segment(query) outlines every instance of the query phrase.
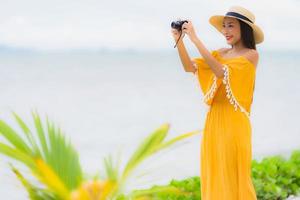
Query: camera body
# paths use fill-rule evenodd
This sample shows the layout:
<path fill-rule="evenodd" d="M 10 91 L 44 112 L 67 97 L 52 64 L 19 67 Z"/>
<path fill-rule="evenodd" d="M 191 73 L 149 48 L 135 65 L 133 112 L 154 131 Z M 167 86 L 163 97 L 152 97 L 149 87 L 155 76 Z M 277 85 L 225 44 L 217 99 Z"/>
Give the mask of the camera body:
<path fill-rule="evenodd" d="M 176 21 L 173 21 L 171 24 L 171 26 L 172 28 L 177 30 L 180 31 L 182 30 L 182 26 L 185 22 L 189 22 L 186 20 L 180 20 Z"/>

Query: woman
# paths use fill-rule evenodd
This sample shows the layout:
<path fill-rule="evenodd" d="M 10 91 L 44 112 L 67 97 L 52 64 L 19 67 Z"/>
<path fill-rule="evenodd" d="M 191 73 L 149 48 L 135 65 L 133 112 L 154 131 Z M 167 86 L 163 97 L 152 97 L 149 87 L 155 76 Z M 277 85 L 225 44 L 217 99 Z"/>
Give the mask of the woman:
<path fill-rule="evenodd" d="M 200 172 L 201 184 L 201 200 L 252 200 L 257 199 L 255 189 L 251 177 L 252 146 L 251 141 L 252 132 L 250 118 L 250 111 L 253 98 L 253 94 L 255 83 L 255 77 L 258 60 L 258 53 L 255 45 L 262 42 L 264 38 L 263 32 L 255 23 L 255 16 L 248 10 L 239 6 L 232 6 L 225 15 L 219 15 L 213 16 L 208 20 L 215 28 L 223 34 L 231 48 L 223 48 L 209 52 L 197 36 L 191 21 L 185 22 L 182 26 L 182 37 L 177 30 L 172 29 L 174 39 L 179 41 L 177 46 L 180 58 L 186 72 L 190 72 L 195 74 L 199 82 L 200 87 L 204 95 L 204 101 L 209 107 L 206 118 L 201 145 L 201 168 Z M 186 33 L 199 51 L 202 57 L 190 59 L 185 47 L 182 39 Z"/>

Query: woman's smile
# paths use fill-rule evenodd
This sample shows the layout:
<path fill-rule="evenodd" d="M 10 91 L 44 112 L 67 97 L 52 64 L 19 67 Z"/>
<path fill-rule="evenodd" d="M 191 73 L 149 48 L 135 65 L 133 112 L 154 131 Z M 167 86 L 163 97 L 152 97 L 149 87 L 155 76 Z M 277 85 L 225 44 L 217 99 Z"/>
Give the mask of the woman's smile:
<path fill-rule="evenodd" d="M 226 40 L 228 41 L 234 37 L 232 36 L 226 36 Z"/>

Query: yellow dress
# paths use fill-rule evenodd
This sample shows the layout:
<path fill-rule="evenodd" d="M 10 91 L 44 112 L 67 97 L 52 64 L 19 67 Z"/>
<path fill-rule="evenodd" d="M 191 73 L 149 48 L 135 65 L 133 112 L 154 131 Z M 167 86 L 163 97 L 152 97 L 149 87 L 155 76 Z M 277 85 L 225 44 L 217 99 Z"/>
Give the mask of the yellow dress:
<path fill-rule="evenodd" d="M 194 65 L 197 70 L 195 74 L 199 83 L 201 90 L 204 94 L 203 101 L 209 107 L 206 117 L 201 144 L 201 162 L 200 166 L 201 194 L 201 200 L 256 200 L 256 194 L 251 175 L 252 147 L 251 141 L 252 133 L 250 118 L 250 110 L 253 98 L 253 94 L 255 83 L 255 78 L 256 68 L 248 59 L 242 56 L 233 58 L 223 58 L 216 49 L 210 53 L 223 65 L 224 77 L 218 79 L 203 58 L 193 58 Z"/>

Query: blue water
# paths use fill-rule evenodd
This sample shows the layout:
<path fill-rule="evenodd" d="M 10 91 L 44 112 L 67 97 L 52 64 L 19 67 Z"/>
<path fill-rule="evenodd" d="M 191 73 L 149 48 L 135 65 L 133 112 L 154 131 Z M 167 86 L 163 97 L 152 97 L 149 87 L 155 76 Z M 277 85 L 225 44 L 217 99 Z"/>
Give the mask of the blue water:
<path fill-rule="evenodd" d="M 37 109 L 42 116 L 48 115 L 50 119 L 58 123 L 80 153 L 81 161 L 85 171 L 92 175 L 102 170 L 102 157 L 111 153 L 115 156 L 121 151 L 122 163 L 126 161 L 140 141 L 152 131 L 165 122 L 171 123 L 170 138 L 182 133 L 203 128 L 206 106 L 201 102 L 202 96 L 196 80 L 192 74 L 184 72 L 175 49 L 173 52 L 119 52 L 115 53 L 91 52 L 51 53 L 0 52 L 0 67 L 1 71 L 0 86 L 1 95 L 0 102 L 0 117 L 14 126 L 11 110 L 18 112 L 28 122 L 32 124 L 30 113 L 32 109 Z M 262 52 L 257 70 L 256 85 L 251 116 L 253 134 L 253 158 L 259 159 L 264 156 L 277 154 L 288 155 L 292 150 L 300 149 L 300 130 L 299 126 L 300 100 L 299 68 L 300 58 L 300 52 Z M 139 168 L 134 176 L 147 172 L 147 176 L 130 180 L 127 190 L 145 187 L 155 184 L 166 183 L 172 178 L 182 178 L 190 176 L 199 175 L 200 145 L 201 136 L 198 135 L 148 160 Z M 0 165 L 0 189 L 1 199 L 18 200 L 26 199 L 26 193 L 10 170 L 7 164 L 9 160 L 1 156 Z"/>

